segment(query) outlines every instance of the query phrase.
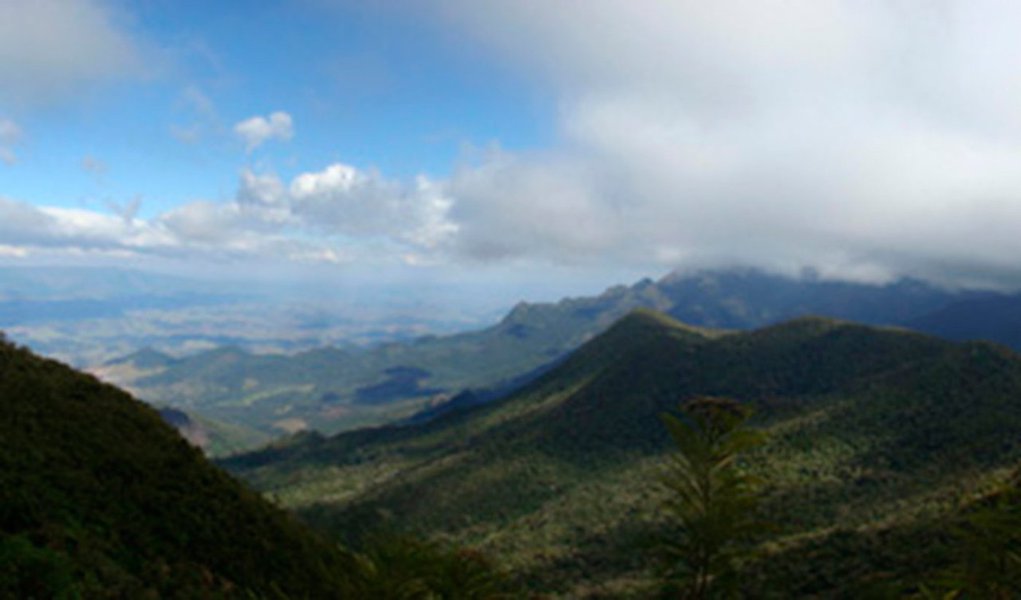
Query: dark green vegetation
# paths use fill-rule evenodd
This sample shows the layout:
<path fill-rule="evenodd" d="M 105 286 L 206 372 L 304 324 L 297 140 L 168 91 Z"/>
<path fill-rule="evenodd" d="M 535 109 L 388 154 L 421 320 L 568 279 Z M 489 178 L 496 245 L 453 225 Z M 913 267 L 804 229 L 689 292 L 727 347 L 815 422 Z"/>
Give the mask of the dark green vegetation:
<path fill-rule="evenodd" d="M 101 369 L 104 378 L 127 387 L 149 402 L 190 411 L 193 415 L 274 436 L 304 428 L 333 432 L 400 419 L 441 402 L 465 389 L 493 388 L 504 391 L 528 380 L 635 308 L 651 308 L 698 326 L 737 329 L 758 327 L 803 315 L 822 314 L 872 324 L 902 324 L 915 321 L 921 326 L 941 330 L 945 320 L 923 318 L 960 302 L 992 298 L 990 294 L 945 291 L 916 281 L 906 280 L 883 286 L 778 277 L 749 270 L 666 276 L 658 281 L 644 280 L 632 286 L 616 286 L 595 297 L 566 299 L 554 304 L 519 304 L 497 325 L 478 331 L 443 337 L 428 337 L 367 348 L 325 348 L 290 356 L 253 355 L 238 348 L 225 347 L 178 360 L 149 351 L 119 359 Z M 999 340 L 994 329 L 986 328 L 976 332 Z"/>
<path fill-rule="evenodd" d="M 1010 600 L 1021 596 L 1021 468 L 1001 488 L 970 506 L 966 512 L 958 517 L 953 525 L 955 541 L 955 561 L 933 581 L 920 586 L 925 598 L 959 599 L 964 598 L 979 598 L 995 600 Z"/>
<path fill-rule="evenodd" d="M 495 600 L 525 597 L 523 590 L 509 583 L 507 577 L 488 559 L 477 551 L 455 548 L 409 536 L 392 534 L 374 534 L 361 542 L 361 551 L 351 554 L 354 576 L 346 598 L 390 600 Z"/>
<path fill-rule="evenodd" d="M 0 349 L 0 598 L 86 597 L 143 598 L 162 597 L 329 597 L 348 583 L 347 557 L 204 459 L 201 454 L 162 422 L 157 412 L 115 388 L 4 342 Z"/>
<path fill-rule="evenodd" d="M 156 411 L 118 389 L 0 340 L 0 537 L 0 598 L 184 598 L 370 598 L 410 600 L 432 598 L 501 598 L 514 591 L 496 567 L 477 552 L 402 536 L 373 535 L 351 551 L 316 534 L 216 467 L 161 419 Z M 177 420 L 183 415 L 162 415 Z"/>
<path fill-rule="evenodd" d="M 534 589 L 573 596 L 647 597 L 656 591 L 662 574 L 652 557 L 663 538 L 677 535 L 663 507 L 670 495 L 660 483 L 672 442 L 659 416 L 687 398 L 704 395 L 732 397 L 756 410 L 751 425 L 768 434 L 768 443 L 747 456 L 747 468 L 762 480 L 761 516 L 776 529 L 755 544 L 756 558 L 738 565 L 742 589 L 754 598 L 905 593 L 951 569 L 958 557 L 954 523 L 961 511 L 993 489 L 1021 461 L 1021 359 L 1008 349 L 985 343 L 956 344 L 901 330 L 875 328 L 809 317 L 750 332 L 723 334 L 687 327 L 661 315 L 642 311 L 628 316 L 552 370 L 506 399 L 445 414 L 423 425 L 362 430 L 329 438 L 309 433 L 272 448 L 227 460 L 226 466 L 315 525 L 353 540 L 381 525 L 480 548 Z"/>
<path fill-rule="evenodd" d="M 674 521 L 680 535 L 663 543 L 671 575 L 667 582 L 675 595 L 694 600 L 733 594 L 739 587 L 737 563 L 750 540 L 765 532 L 766 528 L 757 517 L 758 494 L 756 480 L 740 463 L 742 455 L 763 443 L 762 432 L 745 427 L 750 412 L 746 406 L 729 399 L 700 397 L 681 404 L 678 414 L 665 414 L 663 420 L 678 450 L 670 454 L 664 483 L 669 493 L 665 508 Z"/>

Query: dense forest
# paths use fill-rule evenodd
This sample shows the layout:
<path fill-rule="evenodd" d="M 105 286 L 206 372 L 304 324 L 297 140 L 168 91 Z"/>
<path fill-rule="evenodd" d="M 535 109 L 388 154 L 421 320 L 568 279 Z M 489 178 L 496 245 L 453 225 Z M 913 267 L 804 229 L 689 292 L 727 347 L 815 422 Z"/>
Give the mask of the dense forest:
<path fill-rule="evenodd" d="M 385 426 L 332 436 L 303 434 L 220 463 L 262 492 L 264 498 L 209 462 L 149 407 L 112 386 L 4 341 L 0 354 L 0 597 L 440 598 L 571 597 L 607 598 L 688 597 L 1011 597 L 1019 591 L 1019 466 L 1021 447 L 1021 356 L 986 343 L 956 344 L 909 332 L 809 317 L 742 334 L 688 327 L 655 312 L 630 314 L 537 380 L 503 399 L 457 407 L 422 423 Z M 720 428 L 690 409 L 706 404 L 733 407 L 734 420 L 719 421 L 747 438 L 699 438 Z M 707 488 L 678 485 L 699 469 L 714 473 Z M 691 503 L 698 489 L 713 489 L 713 503 Z M 689 559 L 713 547 L 709 564 Z"/>
<path fill-rule="evenodd" d="M 455 410 L 422 425 L 381 427 L 328 437 L 306 434 L 261 451 L 224 460 L 224 465 L 319 529 L 356 543 L 361 532 L 388 528 L 480 549 L 498 560 L 528 589 L 565 597 L 647 597 L 657 594 L 665 574 L 656 547 L 680 534 L 665 507 L 671 496 L 661 480 L 675 445 L 661 417 L 686 400 L 703 396 L 732 398 L 755 412 L 748 425 L 763 434 L 766 442 L 742 455 L 742 464 L 762 483 L 758 490 L 760 517 L 771 526 L 751 543 L 757 549 L 738 565 L 742 593 L 750 597 L 812 597 L 880 591 L 894 595 L 919 593 L 919 585 L 955 564 L 957 542 L 952 525 L 977 501 L 1001 490 L 1021 458 L 1021 358 L 1004 348 L 984 343 L 957 344 L 902 330 L 876 328 L 818 318 L 801 319 L 750 332 L 727 333 L 690 328 L 655 312 L 632 313 L 523 390 L 483 406 Z"/>

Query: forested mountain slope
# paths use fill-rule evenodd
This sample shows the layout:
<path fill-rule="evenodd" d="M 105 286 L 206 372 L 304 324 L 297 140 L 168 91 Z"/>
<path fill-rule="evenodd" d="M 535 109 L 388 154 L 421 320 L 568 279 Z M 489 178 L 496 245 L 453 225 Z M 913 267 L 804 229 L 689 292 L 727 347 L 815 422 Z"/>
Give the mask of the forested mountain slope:
<path fill-rule="evenodd" d="M 743 582 L 752 597 L 852 594 L 879 586 L 912 586 L 946 564 L 953 554 L 946 521 L 1015 467 L 1021 455 L 1021 359 L 1008 349 L 985 343 L 956 344 L 901 330 L 876 328 L 825 319 L 804 318 L 749 332 L 723 334 L 688 327 L 656 313 L 638 312 L 628 316 L 519 392 L 490 404 L 449 413 L 423 425 L 361 430 L 329 438 L 309 434 L 278 446 L 228 460 L 225 465 L 320 527 L 348 537 L 379 526 L 410 530 L 483 548 L 538 590 L 572 595 L 648 597 L 657 580 L 650 546 L 671 530 L 660 509 L 665 494 L 658 482 L 670 444 L 659 415 L 698 395 L 729 396 L 756 408 L 755 425 L 769 434 L 769 443 L 749 458 L 748 467 L 763 480 L 764 513 L 777 529 L 761 542 L 762 559 L 744 566 Z"/>
<path fill-rule="evenodd" d="M 0 598 L 39 598 L 173 598 L 332 597 L 344 591 L 347 580 L 345 558 L 330 544 L 205 460 L 199 452 L 162 421 L 156 411 L 122 391 L 54 361 L 43 359 L 3 341 L 0 351 Z"/>

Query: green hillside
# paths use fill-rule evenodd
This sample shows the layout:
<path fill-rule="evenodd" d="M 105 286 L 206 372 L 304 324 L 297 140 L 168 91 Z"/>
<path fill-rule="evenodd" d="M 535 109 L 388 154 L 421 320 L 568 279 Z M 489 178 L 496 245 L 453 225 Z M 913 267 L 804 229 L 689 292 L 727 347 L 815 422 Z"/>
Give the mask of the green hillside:
<path fill-rule="evenodd" d="M 227 455 L 268 443 L 271 439 L 266 434 L 239 425 L 217 422 L 210 419 L 190 414 L 185 411 L 170 407 L 156 407 L 163 421 L 175 428 L 182 437 L 212 456 Z"/>
<path fill-rule="evenodd" d="M 337 550 L 204 459 L 202 455 L 162 421 L 157 412 L 118 389 L 2 341 L 0 351 L 0 598 L 328 598 L 344 591 L 347 563 Z"/>
<path fill-rule="evenodd" d="M 664 498 L 658 481 L 670 443 L 659 416 L 685 399 L 700 395 L 729 396 L 756 407 L 755 425 L 770 434 L 768 443 L 748 459 L 748 466 L 766 482 L 762 507 L 777 530 L 759 544 L 764 557 L 743 567 L 742 581 L 751 598 L 847 594 L 851 598 L 882 586 L 914 585 L 954 559 L 947 524 L 966 505 L 1008 474 L 1021 457 L 1021 359 L 1006 349 L 983 343 L 955 344 L 900 330 L 880 329 L 819 318 L 804 318 L 752 332 L 723 334 L 690 328 L 655 313 L 637 311 L 577 351 L 569 359 L 512 396 L 488 405 L 453 412 L 423 425 L 362 430 L 328 438 L 312 435 L 225 462 L 226 466 L 315 525 L 350 538 L 379 527 L 406 530 L 479 547 L 504 564 L 535 589 L 578 597 L 648 597 L 655 589 L 656 573 L 650 547 L 671 529 L 659 509 Z"/>
<path fill-rule="evenodd" d="M 401 419 L 467 389 L 490 388 L 509 389 L 591 339 L 634 308 L 660 310 L 686 322 L 709 327 L 746 329 L 808 314 L 822 314 L 874 324 L 895 324 L 924 315 L 976 294 L 946 291 L 910 279 L 882 286 L 804 279 L 793 279 L 751 271 L 726 271 L 668 275 L 656 282 L 647 279 L 630 286 L 615 286 L 596 296 L 565 299 L 555 303 L 519 303 L 498 323 L 482 330 L 365 348 L 325 348 L 288 356 L 262 356 L 227 347 L 179 359 L 144 351 L 94 370 L 105 379 L 126 387 L 150 403 L 173 406 L 217 422 L 234 424 L 275 436 L 305 428 L 331 432 Z"/>

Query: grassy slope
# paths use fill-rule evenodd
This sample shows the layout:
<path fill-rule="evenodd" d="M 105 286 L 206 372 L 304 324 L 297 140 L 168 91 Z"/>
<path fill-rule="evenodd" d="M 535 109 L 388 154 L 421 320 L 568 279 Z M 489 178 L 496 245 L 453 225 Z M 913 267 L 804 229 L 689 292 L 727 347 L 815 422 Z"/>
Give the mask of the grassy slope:
<path fill-rule="evenodd" d="M 117 389 L 56 362 L 37 357 L 3 342 L 0 348 L 0 503 L 0 596 L 53 596 L 62 591 L 73 597 L 253 597 L 277 597 L 281 592 L 293 597 L 328 597 L 344 584 L 342 558 L 329 545 L 206 460 L 159 418 L 157 412 Z"/>
<path fill-rule="evenodd" d="M 823 593 L 876 581 L 912 580 L 947 558 L 940 521 L 1021 458 L 1021 358 L 990 344 L 957 345 L 910 333 L 808 318 L 748 333 L 710 336 L 646 311 L 629 316 L 557 368 L 508 399 L 412 428 L 390 427 L 304 441 L 233 459 L 227 465 L 316 524 L 343 533 L 386 524 L 479 546 L 503 560 L 536 588 L 575 595 L 646 595 L 651 577 L 648 545 L 667 530 L 658 509 L 662 496 L 656 480 L 669 443 L 657 415 L 695 394 L 727 395 L 757 405 L 757 424 L 771 433 L 769 445 L 750 459 L 750 465 L 767 480 L 764 509 L 779 531 L 762 547 L 772 558 L 748 566 L 744 579 L 757 595 Z"/>

